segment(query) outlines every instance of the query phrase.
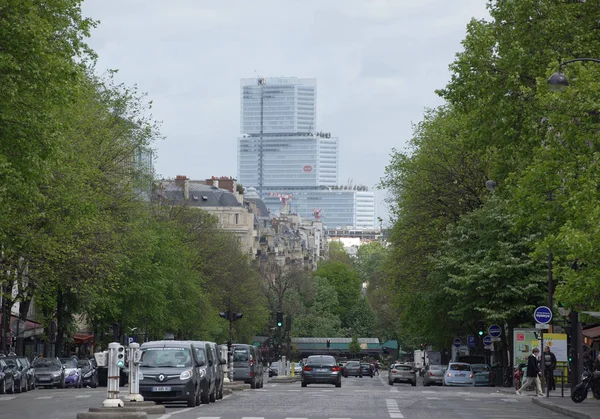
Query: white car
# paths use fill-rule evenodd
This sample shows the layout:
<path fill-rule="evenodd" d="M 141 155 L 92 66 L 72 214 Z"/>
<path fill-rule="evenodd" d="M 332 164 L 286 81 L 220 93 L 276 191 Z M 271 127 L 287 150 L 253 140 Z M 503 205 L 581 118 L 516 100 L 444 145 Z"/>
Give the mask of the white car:
<path fill-rule="evenodd" d="M 475 386 L 475 374 L 470 364 L 466 363 L 456 362 L 451 362 L 448 366 L 444 375 L 443 385 L 448 386 Z"/>

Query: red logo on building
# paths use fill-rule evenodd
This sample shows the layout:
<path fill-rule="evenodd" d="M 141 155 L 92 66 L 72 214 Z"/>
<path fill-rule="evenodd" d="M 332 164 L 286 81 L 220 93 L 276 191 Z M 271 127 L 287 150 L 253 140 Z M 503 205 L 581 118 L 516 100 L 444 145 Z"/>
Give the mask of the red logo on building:
<path fill-rule="evenodd" d="M 312 170 L 312 166 L 308 165 L 304 166 L 303 167 L 303 171 L 306 172 L 311 172 Z"/>

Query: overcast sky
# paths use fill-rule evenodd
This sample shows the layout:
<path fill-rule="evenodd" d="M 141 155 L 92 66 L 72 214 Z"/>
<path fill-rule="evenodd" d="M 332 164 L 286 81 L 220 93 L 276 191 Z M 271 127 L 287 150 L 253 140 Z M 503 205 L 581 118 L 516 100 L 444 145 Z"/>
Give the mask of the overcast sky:
<path fill-rule="evenodd" d="M 412 124 L 421 120 L 424 108 L 439 106 L 442 102 L 433 91 L 446 85 L 450 76 L 448 67 L 461 47 L 469 20 L 490 17 L 482 0 L 84 0 L 83 15 L 101 21 L 88 43 L 99 55 L 98 70 L 118 69 L 117 80 L 129 85 L 136 84 L 154 103 L 153 116 L 162 122 L 162 132 L 167 138 L 157 143 L 156 172 L 163 177 L 186 175 L 192 179 L 237 175 L 236 140 L 240 131 L 240 79 L 250 77 L 297 76 L 317 79 L 317 128 L 340 138 L 340 183 L 352 182 L 374 187 L 382 176 L 392 148 L 403 149 L 412 134 Z"/>

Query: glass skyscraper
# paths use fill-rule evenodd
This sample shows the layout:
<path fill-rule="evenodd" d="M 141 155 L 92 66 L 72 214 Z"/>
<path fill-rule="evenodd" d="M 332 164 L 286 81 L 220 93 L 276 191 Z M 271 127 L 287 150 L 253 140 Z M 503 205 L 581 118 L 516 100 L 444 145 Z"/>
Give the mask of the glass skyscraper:
<path fill-rule="evenodd" d="M 338 187 L 338 158 L 339 152 L 338 139 L 329 134 L 316 131 L 316 80 L 290 77 L 241 79 L 241 96 L 240 123 L 241 135 L 238 139 L 238 180 L 245 188 L 254 186 L 271 212 L 276 213 L 282 208 L 277 194 L 292 195 L 288 208 L 306 218 L 314 218 L 314 212 L 318 211 L 327 227 L 373 227 L 375 222 L 375 204 L 374 193 L 351 187 Z"/>

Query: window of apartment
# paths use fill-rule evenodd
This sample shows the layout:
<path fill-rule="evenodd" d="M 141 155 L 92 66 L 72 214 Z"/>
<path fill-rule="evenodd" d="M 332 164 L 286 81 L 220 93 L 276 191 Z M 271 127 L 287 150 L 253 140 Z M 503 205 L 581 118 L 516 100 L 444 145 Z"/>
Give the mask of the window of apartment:
<path fill-rule="evenodd" d="M 234 224 L 238 224 L 239 222 L 239 214 L 234 214 Z"/>

